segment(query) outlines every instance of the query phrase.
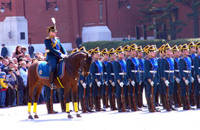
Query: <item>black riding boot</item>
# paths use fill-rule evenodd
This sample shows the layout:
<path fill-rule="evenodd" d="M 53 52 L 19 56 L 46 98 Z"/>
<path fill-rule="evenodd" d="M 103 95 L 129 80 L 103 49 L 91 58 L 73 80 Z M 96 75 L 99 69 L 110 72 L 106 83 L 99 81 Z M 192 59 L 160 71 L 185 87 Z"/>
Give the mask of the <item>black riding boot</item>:
<path fill-rule="evenodd" d="M 54 83 L 55 73 L 53 70 L 52 72 L 50 72 L 49 80 L 51 85 L 50 87 L 53 88 L 55 87 Z"/>

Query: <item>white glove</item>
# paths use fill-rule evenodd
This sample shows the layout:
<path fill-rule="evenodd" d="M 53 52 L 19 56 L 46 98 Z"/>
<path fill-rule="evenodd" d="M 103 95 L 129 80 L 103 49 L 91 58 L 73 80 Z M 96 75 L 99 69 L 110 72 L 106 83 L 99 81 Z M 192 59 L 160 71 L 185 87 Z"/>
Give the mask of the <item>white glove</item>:
<path fill-rule="evenodd" d="M 152 80 L 150 83 L 151 86 L 154 86 L 154 82 Z"/>
<path fill-rule="evenodd" d="M 105 83 L 106 87 L 108 84 L 106 80 Z"/>
<path fill-rule="evenodd" d="M 179 83 L 180 83 L 180 79 L 179 78 L 175 78 L 176 82 Z"/>
<path fill-rule="evenodd" d="M 131 85 L 134 86 L 135 86 L 135 81 L 131 81 Z"/>
<path fill-rule="evenodd" d="M 97 83 L 98 88 L 99 87 L 101 86 L 101 82 L 99 80 Z"/>
<path fill-rule="evenodd" d="M 189 81 L 187 80 L 185 80 L 185 84 L 188 85 L 189 83 Z"/>
<path fill-rule="evenodd" d="M 83 82 L 82 84 L 83 88 L 86 88 L 86 83 Z"/>
<path fill-rule="evenodd" d="M 195 78 L 191 77 L 191 82 L 194 83 L 194 79 Z"/>
<path fill-rule="evenodd" d="M 122 82 L 120 82 L 120 87 L 123 87 L 124 85 L 124 83 Z"/>
<path fill-rule="evenodd" d="M 200 83 L 200 78 L 198 78 L 198 83 Z"/>
<path fill-rule="evenodd" d="M 92 83 L 90 83 L 89 87 L 91 88 L 92 87 Z"/>
<path fill-rule="evenodd" d="M 165 80 L 165 84 L 168 88 L 169 84 L 169 81 L 167 80 Z"/>
<path fill-rule="evenodd" d="M 111 84 L 114 88 L 115 84 L 113 81 Z"/>
<path fill-rule="evenodd" d="M 61 58 L 65 58 L 67 56 L 65 54 L 61 54 L 60 56 Z"/>
<path fill-rule="evenodd" d="M 140 81 L 139 84 L 140 85 L 143 83 Z"/>

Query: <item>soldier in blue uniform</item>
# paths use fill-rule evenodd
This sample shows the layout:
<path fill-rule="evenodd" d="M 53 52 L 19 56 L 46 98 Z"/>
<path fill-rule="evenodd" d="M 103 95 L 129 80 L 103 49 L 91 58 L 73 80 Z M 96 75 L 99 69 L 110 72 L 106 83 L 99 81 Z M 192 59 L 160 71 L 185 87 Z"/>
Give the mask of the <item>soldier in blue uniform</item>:
<path fill-rule="evenodd" d="M 94 49 L 92 53 L 93 55 L 93 60 L 94 60 L 92 64 L 91 65 L 90 72 L 92 76 L 92 80 L 93 96 L 95 106 L 95 110 L 97 111 L 101 111 L 101 88 L 103 84 L 103 65 L 101 61 L 99 60 L 100 56 L 100 51 L 98 47 Z"/>
<path fill-rule="evenodd" d="M 132 44 L 130 47 L 131 55 L 131 57 L 127 59 L 127 74 L 128 80 L 130 84 L 129 87 L 130 87 L 129 92 L 129 96 L 128 94 L 129 98 L 130 102 L 129 101 L 130 108 L 132 111 L 136 111 L 138 106 L 138 92 L 140 79 L 139 72 L 139 61 L 137 57 L 137 46 L 136 44 Z"/>
<path fill-rule="evenodd" d="M 192 84 L 191 79 L 192 75 L 191 73 L 192 67 L 191 69 L 192 63 L 191 58 L 189 56 L 189 48 L 187 44 L 184 44 L 181 49 L 182 53 L 182 57 L 180 58 L 179 63 L 180 79 L 181 93 L 181 97 L 184 111 L 185 110 L 189 110 L 190 108 L 190 104 L 189 93 L 191 89 L 191 82 Z"/>
<path fill-rule="evenodd" d="M 56 76 L 56 70 L 59 59 L 61 59 L 65 57 L 66 56 L 66 52 L 64 48 L 63 48 L 61 43 L 59 39 L 56 37 L 57 31 L 55 27 L 56 26 L 53 26 L 49 27 L 47 31 L 48 35 L 48 36 L 44 41 L 46 49 L 47 56 L 46 59 L 48 63 L 49 67 L 49 72 L 50 74 L 49 79 L 51 86 L 49 87 L 54 88 L 54 84 L 53 84 L 55 76 Z M 52 105 L 51 100 L 48 100 L 47 103 L 47 107 L 48 113 L 55 113 L 55 111 L 53 111 L 53 103 Z M 48 89 L 47 89 L 46 91 L 51 91 Z M 49 93 L 51 92 L 47 92 Z"/>
<path fill-rule="evenodd" d="M 86 77 L 83 76 L 82 72 L 79 72 L 80 77 L 79 75 L 78 90 L 78 94 L 80 105 L 81 103 L 82 112 L 85 113 L 87 112 L 86 106 L 86 102 L 85 98 L 86 94 Z M 77 51 L 80 51 L 87 52 L 84 46 L 82 47 Z"/>
<path fill-rule="evenodd" d="M 180 58 L 180 50 L 179 50 L 177 45 L 175 45 L 172 47 L 174 62 L 174 80 L 175 78 L 174 87 L 174 101 L 175 107 L 180 107 L 182 106 L 181 102 L 180 89 L 180 79 L 179 70 L 178 66 Z"/>
<path fill-rule="evenodd" d="M 167 111 L 173 110 L 177 110 L 171 105 L 173 105 L 174 95 L 174 64 L 175 66 L 174 62 L 172 50 L 169 44 L 166 44 L 164 48 L 165 56 L 163 67 L 164 75 L 163 74 L 162 79 L 164 83 L 163 85 L 164 85 L 166 91 L 165 91 Z"/>
<path fill-rule="evenodd" d="M 197 54 L 195 58 L 194 59 L 194 73 L 195 87 L 194 85 L 195 89 L 195 96 L 196 104 L 196 108 L 200 108 L 200 86 L 199 88 L 200 84 L 200 42 L 196 44 L 197 52 Z"/>
<path fill-rule="evenodd" d="M 159 83 L 158 85 L 160 97 L 162 104 L 163 108 L 166 109 L 166 93 L 165 89 L 164 80 L 162 80 L 162 77 L 164 77 L 164 72 L 163 65 L 165 57 L 164 53 L 164 49 L 162 49 L 166 46 L 165 45 L 164 43 L 158 50 L 159 50 L 158 66 L 158 68 L 159 80 L 158 78 L 159 82 Z"/>
<path fill-rule="evenodd" d="M 103 106 L 104 110 L 109 107 L 108 104 L 108 73 L 106 67 L 107 69 L 108 59 L 109 57 L 107 48 L 106 48 L 101 51 L 101 52 L 103 59 L 102 58 L 103 62 L 102 60 L 103 68 L 103 83 L 101 91 L 101 94 L 103 102 Z"/>
<path fill-rule="evenodd" d="M 126 75 L 127 71 L 126 66 L 126 61 L 124 59 L 124 52 L 122 47 L 121 46 L 116 49 L 116 53 L 118 54 L 118 60 L 116 60 L 113 64 L 114 71 L 115 75 L 115 83 L 116 91 L 116 95 L 118 110 L 120 112 L 125 112 L 126 110 L 126 108 L 125 99 L 127 95 L 126 94 L 125 96 L 126 92 L 127 89 L 125 85 L 126 83 L 126 77 L 127 79 Z"/>
<path fill-rule="evenodd" d="M 194 95 L 195 91 L 194 93 L 195 89 L 195 84 L 197 84 L 197 80 L 196 82 L 193 77 L 194 77 L 194 60 L 197 54 L 196 53 L 196 44 L 194 42 L 190 42 L 188 45 L 189 49 L 189 53 L 190 53 L 189 57 L 191 58 L 192 64 L 191 68 L 193 69 L 191 71 L 192 75 L 192 79 L 191 80 L 192 84 L 191 88 L 192 86 L 190 93 L 189 97 L 190 95 L 190 102 L 191 106 L 195 106 L 196 102 L 195 101 L 195 96 Z"/>
<path fill-rule="evenodd" d="M 155 107 L 154 103 L 155 99 L 155 94 L 154 90 L 158 88 L 155 87 L 157 87 L 158 81 L 158 62 L 156 56 L 156 48 L 152 45 L 147 49 L 146 54 L 147 52 L 147 59 L 146 57 L 144 66 L 145 76 L 145 87 L 146 87 L 145 89 L 147 101 L 149 112 L 153 112 L 158 111 Z"/>
<path fill-rule="evenodd" d="M 140 79 L 139 83 L 138 96 L 138 107 L 140 108 L 144 106 L 143 101 L 143 91 L 145 87 L 144 80 L 145 80 L 144 73 L 144 60 L 145 62 L 144 58 L 142 46 L 138 46 L 137 52 L 137 56 L 139 61 L 139 74 L 140 76 L 139 81 Z"/>
<path fill-rule="evenodd" d="M 113 65 L 115 61 L 116 57 L 116 56 L 114 48 L 111 48 L 109 51 L 109 60 L 107 64 L 106 68 L 108 79 L 108 96 L 110 105 L 111 111 L 117 110 L 115 100 L 115 87 L 116 89 L 115 84 L 114 70 Z"/>

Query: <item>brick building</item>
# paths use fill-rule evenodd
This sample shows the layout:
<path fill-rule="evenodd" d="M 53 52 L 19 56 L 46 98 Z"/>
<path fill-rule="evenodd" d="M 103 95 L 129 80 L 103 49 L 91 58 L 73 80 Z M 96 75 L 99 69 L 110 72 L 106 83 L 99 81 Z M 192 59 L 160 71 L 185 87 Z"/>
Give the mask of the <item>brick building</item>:
<path fill-rule="evenodd" d="M 131 35 L 131 37 L 136 37 L 135 29 L 136 25 L 142 28 L 142 24 L 138 21 L 143 18 L 140 16 L 138 4 L 142 3 L 142 0 L 0 0 L 0 5 L 1 9 L 0 16 L 0 44 L 5 43 L 8 45 L 25 44 L 29 42 L 36 44 L 41 44 L 46 36 L 46 30 L 47 26 L 52 25 L 50 18 L 55 16 L 57 23 L 58 35 L 63 43 L 66 43 L 67 48 L 76 47 L 75 40 L 77 35 L 81 35 L 84 41 L 109 40 L 115 39 L 116 40 Z M 186 24 L 188 25 L 184 27 L 182 32 L 177 35 L 177 38 L 187 38 L 193 36 L 193 28 L 192 21 L 188 19 L 187 14 L 191 10 L 179 4 L 179 19 L 183 20 Z M 147 36 L 150 38 L 154 38 L 153 32 L 147 32 Z"/>

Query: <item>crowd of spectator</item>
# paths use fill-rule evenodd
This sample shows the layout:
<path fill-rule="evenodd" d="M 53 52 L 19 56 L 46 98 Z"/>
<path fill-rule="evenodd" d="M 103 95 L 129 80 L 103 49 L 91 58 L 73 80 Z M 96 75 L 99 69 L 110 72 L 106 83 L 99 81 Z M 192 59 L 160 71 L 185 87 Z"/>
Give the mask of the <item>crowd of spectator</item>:
<path fill-rule="evenodd" d="M 26 47 L 21 46 L 17 46 L 15 50 L 10 57 L 9 55 L 8 57 L 8 50 L 5 45 L 6 44 L 2 44 L 1 54 L 0 59 L 0 108 L 5 107 L 11 107 L 19 105 L 27 105 L 28 95 L 27 83 L 28 69 L 32 63 L 43 60 L 45 60 L 44 54 L 40 53 L 34 53 L 34 47 L 31 45 L 29 45 L 28 50 L 28 52 Z M 40 96 L 39 103 L 44 103 L 45 101 L 45 90 L 42 90 L 42 92 Z M 54 102 L 58 101 L 56 97 L 54 95 Z"/>

